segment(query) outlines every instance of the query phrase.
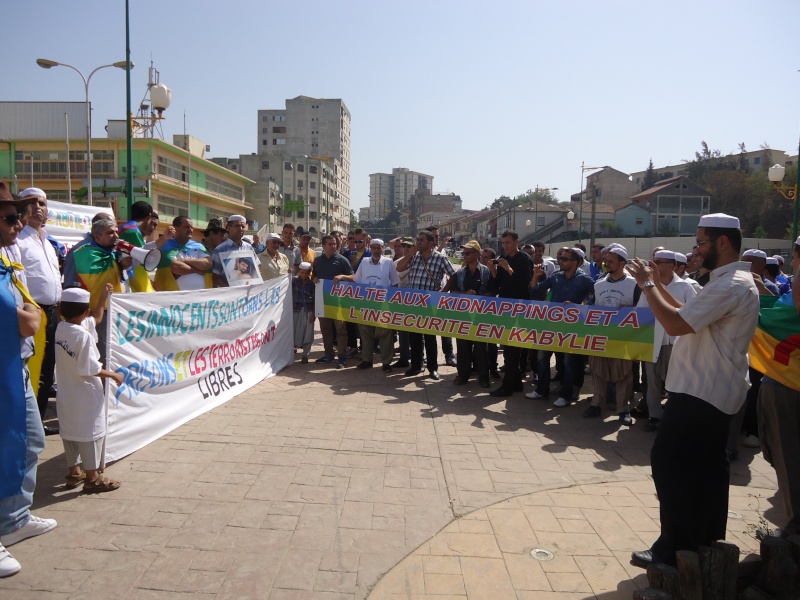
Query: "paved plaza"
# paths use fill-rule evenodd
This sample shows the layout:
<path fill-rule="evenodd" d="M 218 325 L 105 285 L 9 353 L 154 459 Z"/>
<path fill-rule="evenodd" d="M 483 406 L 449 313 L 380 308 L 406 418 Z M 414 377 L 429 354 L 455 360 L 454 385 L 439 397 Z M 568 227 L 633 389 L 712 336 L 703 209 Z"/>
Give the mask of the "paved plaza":
<path fill-rule="evenodd" d="M 313 363 L 322 347 L 318 342 L 309 365 L 296 364 L 111 466 L 107 473 L 124 484 L 115 492 L 91 497 L 62 488 L 66 470 L 61 439 L 50 436 L 40 464 L 34 513 L 59 520 L 55 531 L 10 547 L 24 569 L 17 575 L 0 581 L 2 600 L 65 599 L 165 600 L 212 599 L 326 600 L 473 599 L 630 599 L 635 587 L 646 587 L 645 572 L 628 564 L 631 551 L 649 547 L 658 532 L 658 506 L 648 464 L 653 435 L 643 431 L 641 422 L 627 429 L 606 409 L 602 419 L 583 419 L 589 380 L 578 403 L 564 409 L 518 394 L 506 399 L 493 398 L 475 383 L 454 387 L 455 368 L 441 367 L 442 381 L 354 369 L 360 359 L 351 359 L 344 371 Z M 780 521 L 774 473 L 758 452 L 743 448 L 733 465 L 728 539 L 748 553 L 758 547 L 749 530 L 763 516 L 771 522 Z"/>

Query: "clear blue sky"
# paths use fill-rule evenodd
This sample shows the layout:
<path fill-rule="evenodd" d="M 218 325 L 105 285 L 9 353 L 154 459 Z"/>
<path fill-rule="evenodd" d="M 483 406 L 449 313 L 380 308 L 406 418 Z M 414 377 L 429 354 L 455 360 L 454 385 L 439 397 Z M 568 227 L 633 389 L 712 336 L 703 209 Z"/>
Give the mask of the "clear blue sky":
<path fill-rule="evenodd" d="M 502 194 L 513 196 L 535 187 L 557 187 L 561 201 L 579 190 L 581 160 L 592 166 L 609 165 L 626 172 L 643 170 L 651 157 L 657 167 L 692 158 L 702 139 L 724 153 L 736 152 L 740 141 L 753 151 L 763 143 L 796 154 L 800 124 L 800 4 L 795 0 L 774 0 L 767 4 L 731 0 L 617 1 L 585 0 L 568 1 L 488 2 L 439 0 L 266 2 L 262 0 L 131 1 L 131 30 L 133 107 L 143 98 L 151 58 L 174 95 L 164 128 L 165 140 L 182 131 L 185 111 L 188 133 L 211 145 L 211 156 L 236 156 L 257 151 L 257 109 L 281 108 L 285 99 L 301 95 L 343 99 L 352 113 L 351 202 L 354 209 L 368 204 L 368 174 L 402 166 L 433 175 L 435 191 L 460 193 L 466 208 L 480 209 Z M 124 2 L 120 0 L 29 0 L 4 11 L 1 100 L 83 101 L 83 87 L 77 74 L 61 67 L 46 71 L 35 66 L 36 57 L 45 57 L 89 70 L 125 58 Z M 102 137 L 106 120 L 125 118 L 125 73 L 109 68 L 96 74 L 90 87 L 95 137 Z"/>

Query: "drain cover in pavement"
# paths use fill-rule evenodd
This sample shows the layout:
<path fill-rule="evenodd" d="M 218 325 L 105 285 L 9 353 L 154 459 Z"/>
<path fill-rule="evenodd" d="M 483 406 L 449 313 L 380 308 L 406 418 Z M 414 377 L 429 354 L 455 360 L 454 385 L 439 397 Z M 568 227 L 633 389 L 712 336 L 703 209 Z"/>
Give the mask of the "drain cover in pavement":
<path fill-rule="evenodd" d="M 546 549 L 536 548 L 531 551 L 530 553 L 532 557 L 540 561 L 550 561 L 554 559 L 554 554 Z"/>

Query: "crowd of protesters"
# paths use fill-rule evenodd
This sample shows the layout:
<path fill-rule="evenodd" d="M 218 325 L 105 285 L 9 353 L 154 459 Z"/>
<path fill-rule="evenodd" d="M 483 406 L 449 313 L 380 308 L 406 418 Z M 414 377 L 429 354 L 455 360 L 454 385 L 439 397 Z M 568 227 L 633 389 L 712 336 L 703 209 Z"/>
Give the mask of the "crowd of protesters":
<path fill-rule="evenodd" d="M 0 577 L 14 574 L 21 568 L 6 547 L 55 528 L 56 521 L 30 515 L 38 459 L 46 435 L 60 433 L 55 425 L 44 426 L 48 401 L 55 392 L 68 469 L 64 487 L 95 493 L 117 490 L 121 483 L 104 476 L 101 456 L 105 427 L 102 417 L 102 378 L 119 379 L 104 368 L 104 309 L 109 293 L 196 290 L 291 277 L 294 343 L 300 364 L 309 362 L 317 319 L 324 349 L 314 363 L 345 370 L 349 359 L 358 359 L 357 370 L 373 369 L 377 355 L 385 374 L 400 368 L 404 377 L 426 376 L 439 382 L 440 346 L 444 364 L 457 368 L 451 385 L 467 386 L 473 377 L 481 389 L 501 381 L 489 394 L 500 399 L 520 392 L 533 401 L 556 397 L 552 406 L 564 410 L 578 400 L 588 375 L 595 391 L 582 413 L 585 418 L 599 418 L 610 408 L 624 427 L 644 419 L 644 431 L 657 432 L 652 455 L 654 479 L 661 504 L 661 535 L 650 549 L 632 554 L 633 564 L 674 563 L 675 550 L 693 549 L 725 536 L 729 460 L 736 460 L 742 431 L 744 445 L 762 447 L 777 472 L 787 517 L 780 535 L 800 534 L 800 393 L 748 367 L 747 349 L 759 319 L 759 296 L 788 296 L 800 313 L 800 284 L 783 274 L 784 259 L 756 249 L 743 250 L 738 218 L 722 214 L 702 216 L 693 250 L 687 255 L 659 246 L 646 261 L 631 256 L 624 244 L 564 246 L 549 260 L 542 242 L 521 246 L 516 231 L 502 232 L 499 253 L 472 240 L 460 247 L 462 260 L 458 268 L 443 251 L 448 242 L 433 225 L 413 237 L 373 238 L 363 228 L 321 236 L 319 253 L 312 248 L 313 236 L 284 223 L 281 231 L 246 237 L 247 219 L 241 215 L 210 219 L 199 242 L 194 240 L 194 222 L 186 216 L 176 217 L 154 241 L 160 218 L 146 201 L 133 204 L 129 221 L 118 227 L 113 215 L 98 212 L 87 237 L 67 252 L 46 235 L 47 199 L 43 191 L 32 187 L 15 196 L 0 183 L 0 292 L 3 332 L 17 332 L 19 347 L 5 348 L 3 457 L 0 481 Z M 417 290 L 558 303 L 592 304 L 609 308 L 650 307 L 663 329 L 656 363 L 575 354 L 457 339 L 430 333 L 402 332 L 315 316 L 316 285 L 321 279 Z M 29 368 L 37 332 L 44 347 L 32 382 Z M 800 270 L 800 237 L 794 247 L 790 274 Z M 147 266 L 148 251 L 159 250 L 158 264 Z"/>

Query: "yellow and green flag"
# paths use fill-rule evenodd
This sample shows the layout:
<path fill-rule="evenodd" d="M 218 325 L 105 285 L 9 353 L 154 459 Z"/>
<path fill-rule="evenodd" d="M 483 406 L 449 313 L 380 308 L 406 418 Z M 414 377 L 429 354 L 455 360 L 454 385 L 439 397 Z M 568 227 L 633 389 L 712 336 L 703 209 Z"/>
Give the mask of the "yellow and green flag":
<path fill-rule="evenodd" d="M 793 390 L 800 390 L 800 317 L 792 301 L 791 292 L 780 297 L 772 296 L 760 296 L 761 305 L 758 325 L 749 349 L 750 366 Z"/>

